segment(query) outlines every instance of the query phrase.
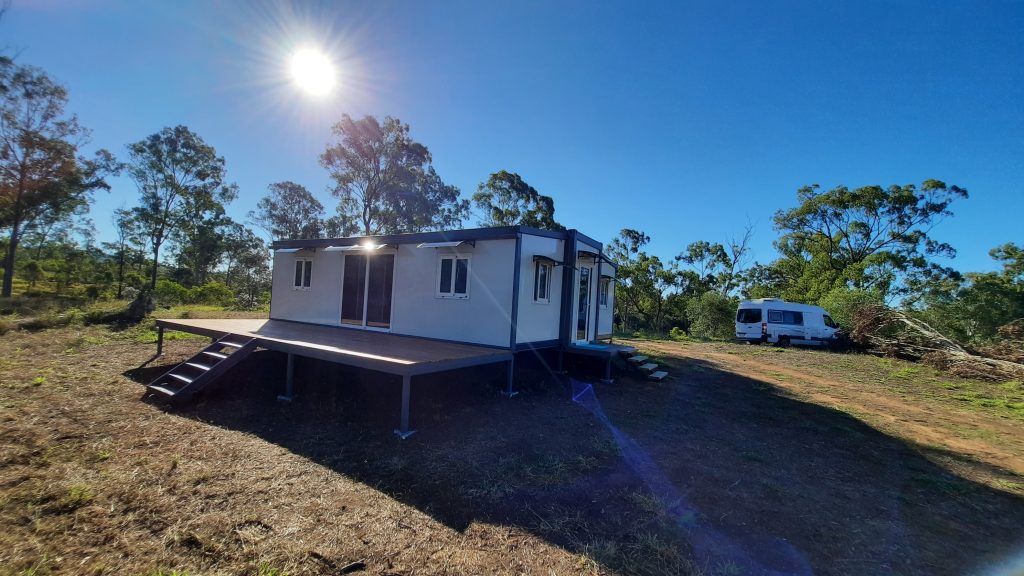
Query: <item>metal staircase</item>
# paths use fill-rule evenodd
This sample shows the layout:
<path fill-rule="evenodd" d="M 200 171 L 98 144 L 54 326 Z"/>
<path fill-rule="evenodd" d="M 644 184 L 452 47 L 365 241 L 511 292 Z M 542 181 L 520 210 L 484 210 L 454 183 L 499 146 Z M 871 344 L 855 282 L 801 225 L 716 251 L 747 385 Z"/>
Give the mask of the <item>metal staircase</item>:
<path fill-rule="evenodd" d="M 652 362 L 648 362 L 649 358 L 648 356 L 637 354 L 633 354 L 627 358 L 628 362 L 636 367 L 643 372 L 647 374 L 648 379 L 659 381 L 663 380 L 668 376 L 668 372 L 663 370 L 658 370 L 659 364 Z"/>
<path fill-rule="evenodd" d="M 156 379 L 146 386 L 149 390 L 171 398 L 190 400 L 192 395 L 214 381 L 256 349 L 257 343 L 256 338 L 247 338 L 235 335 L 228 335 L 214 342 L 192 357 Z"/>

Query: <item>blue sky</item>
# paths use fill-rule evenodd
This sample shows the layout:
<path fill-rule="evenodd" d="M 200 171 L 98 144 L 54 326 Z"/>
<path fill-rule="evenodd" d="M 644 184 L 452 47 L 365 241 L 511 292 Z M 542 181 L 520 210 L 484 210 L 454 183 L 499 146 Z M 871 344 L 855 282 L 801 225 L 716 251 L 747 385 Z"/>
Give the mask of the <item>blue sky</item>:
<path fill-rule="evenodd" d="M 395 116 L 410 124 L 415 138 L 430 147 L 438 173 L 469 196 L 491 171 L 510 169 L 556 201 L 556 219 L 607 242 L 623 227 L 642 229 L 652 237 L 651 251 L 667 259 L 698 238 L 721 241 L 755 224 L 754 258 L 769 262 L 774 256 L 771 214 L 795 203 L 795 189 L 814 182 L 823 186 L 914 183 L 933 177 L 967 188 L 971 194 L 933 234 L 960 250 L 953 265 L 962 270 L 992 269 L 987 250 L 1006 241 L 1024 242 L 1024 2 L 454 2 L 322 2 L 291 5 L 217 2 L 112 2 L 101 0 L 15 0 L 0 25 L 1 43 L 23 63 L 41 66 L 71 91 L 71 108 L 93 132 L 93 145 L 124 155 L 124 146 L 166 126 L 187 124 L 226 157 L 229 177 L 242 191 L 228 213 L 241 220 L 274 181 L 292 180 L 305 185 L 331 207 L 330 180 L 317 161 L 340 114 Z M 327 49 L 339 69 L 340 88 L 328 99 L 315 100 L 298 92 L 286 76 L 287 57 L 301 45 Z M 137 192 L 129 179 L 117 179 L 110 194 L 99 193 L 92 215 L 105 238 L 112 208 L 133 203 Z"/>

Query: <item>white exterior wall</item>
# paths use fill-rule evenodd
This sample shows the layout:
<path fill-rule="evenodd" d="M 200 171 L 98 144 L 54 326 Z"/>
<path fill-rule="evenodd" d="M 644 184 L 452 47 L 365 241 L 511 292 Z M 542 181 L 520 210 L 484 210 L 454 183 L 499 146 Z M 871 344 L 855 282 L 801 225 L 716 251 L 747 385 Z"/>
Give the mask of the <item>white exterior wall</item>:
<path fill-rule="evenodd" d="M 454 248 L 418 248 L 414 245 L 400 245 L 396 259 L 392 317 L 392 329 L 395 333 L 508 347 L 511 335 L 510 328 L 515 247 L 515 239 L 476 240 L 476 246 L 464 245 Z M 440 254 L 470 254 L 469 297 L 465 299 L 445 299 L 436 297 L 438 281 L 438 258 Z"/>
<path fill-rule="evenodd" d="M 273 260 L 272 291 L 270 318 L 275 319 L 283 319 L 322 324 L 339 324 L 340 316 L 340 292 L 342 269 L 342 256 L 345 252 L 328 252 L 307 250 L 291 253 L 275 252 Z M 313 260 L 310 289 L 293 289 L 295 265 L 295 260 L 307 258 Z"/>
<path fill-rule="evenodd" d="M 536 269 L 533 256 L 545 256 L 559 262 L 564 258 L 563 249 L 564 241 L 560 239 L 523 234 L 522 239 L 520 266 L 519 309 L 517 328 L 517 343 L 524 343 L 557 340 L 559 336 L 559 326 L 563 268 L 555 266 L 552 270 L 548 303 L 534 301 L 534 286 Z"/>

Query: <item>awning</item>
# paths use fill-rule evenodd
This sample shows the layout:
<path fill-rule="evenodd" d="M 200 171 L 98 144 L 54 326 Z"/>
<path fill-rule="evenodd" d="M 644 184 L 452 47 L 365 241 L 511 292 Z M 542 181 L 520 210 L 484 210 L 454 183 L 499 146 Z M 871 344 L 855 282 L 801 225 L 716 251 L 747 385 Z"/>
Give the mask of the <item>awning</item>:
<path fill-rule="evenodd" d="M 557 261 L 552 258 L 546 256 L 540 255 L 533 255 L 533 262 L 541 262 L 550 264 L 553 266 L 558 266 L 562 265 L 562 262 Z"/>
<path fill-rule="evenodd" d="M 466 241 L 453 241 L 431 242 L 421 243 L 417 245 L 417 248 L 436 248 L 455 247 L 466 244 L 470 245 L 475 247 L 475 241 L 470 240 Z"/>
<path fill-rule="evenodd" d="M 614 276 L 605 274 L 602 274 L 601 277 L 603 279 L 607 279 L 613 281 L 617 280 L 616 279 Z"/>
<path fill-rule="evenodd" d="M 298 252 L 303 250 L 307 250 L 304 248 L 280 248 L 275 250 L 275 252 L 280 253 L 293 253 Z"/>
<path fill-rule="evenodd" d="M 601 256 L 596 252 L 584 250 L 579 250 L 577 254 L 577 258 L 590 258 L 597 259 Z"/>
<path fill-rule="evenodd" d="M 322 250 L 326 252 L 336 252 L 340 251 L 342 252 L 355 251 L 372 251 L 381 249 L 387 247 L 389 244 L 353 244 L 355 245 L 335 246 L 328 246 Z"/>

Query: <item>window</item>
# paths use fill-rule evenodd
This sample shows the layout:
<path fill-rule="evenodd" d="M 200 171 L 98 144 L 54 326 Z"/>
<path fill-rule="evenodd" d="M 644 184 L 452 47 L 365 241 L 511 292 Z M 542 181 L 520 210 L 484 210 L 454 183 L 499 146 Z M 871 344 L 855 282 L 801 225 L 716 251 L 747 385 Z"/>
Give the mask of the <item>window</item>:
<path fill-rule="evenodd" d="M 612 279 L 607 277 L 602 277 L 599 284 L 599 306 L 602 308 L 607 308 L 609 303 L 610 291 Z"/>
<path fill-rule="evenodd" d="M 740 309 L 737 314 L 736 323 L 751 324 L 761 323 L 762 319 L 762 313 L 761 309 Z"/>
<path fill-rule="evenodd" d="M 534 301 L 544 303 L 550 302 L 550 290 L 552 271 L 552 267 L 550 263 L 537 261 L 535 264 Z"/>
<path fill-rule="evenodd" d="M 294 289 L 309 289 L 311 285 L 311 280 L 312 260 L 306 259 L 297 259 L 295 262 L 295 272 L 293 286 Z"/>
<path fill-rule="evenodd" d="M 466 256 L 443 256 L 439 258 L 438 273 L 438 286 L 437 297 L 444 298 L 458 298 L 463 299 L 468 298 L 470 258 Z"/>
<path fill-rule="evenodd" d="M 773 323 L 793 325 L 803 325 L 803 312 L 791 311 L 768 310 L 768 322 Z"/>
<path fill-rule="evenodd" d="M 836 323 L 834 321 L 828 314 L 824 314 L 823 317 L 824 325 L 830 328 L 836 328 L 838 327 Z"/>

